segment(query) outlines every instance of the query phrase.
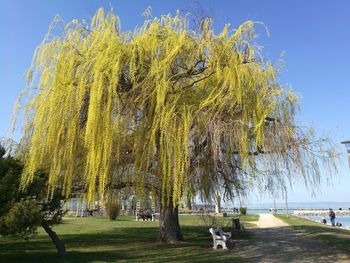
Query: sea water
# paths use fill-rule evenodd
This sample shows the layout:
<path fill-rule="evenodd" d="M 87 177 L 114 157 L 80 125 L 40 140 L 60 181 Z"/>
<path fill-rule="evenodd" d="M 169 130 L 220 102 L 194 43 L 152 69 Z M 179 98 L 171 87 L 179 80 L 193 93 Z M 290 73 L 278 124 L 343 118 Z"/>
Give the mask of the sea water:
<path fill-rule="evenodd" d="M 344 210 L 349 210 L 350 206 L 350 202 L 289 202 L 288 204 L 288 208 L 292 210 L 305 209 L 303 210 L 312 209 L 310 210 L 317 209 L 327 209 L 331 208 L 334 210 L 339 210 L 337 209 L 341 208 Z M 260 203 L 256 204 L 252 203 L 253 204 L 247 204 L 248 209 L 268 209 L 274 207 L 274 203 Z M 277 201 L 275 207 L 278 209 L 285 209 L 286 207 L 286 203 L 277 203 Z"/>
<path fill-rule="evenodd" d="M 247 214 L 269 214 L 274 213 L 269 209 L 258 209 L 252 208 L 254 209 L 247 208 Z M 284 209 L 279 209 L 275 208 L 277 209 L 276 212 L 278 214 L 283 214 L 287 213 L 287 211 Z M 225 209 L 222 211 L 225 212 L 229 214 L 235 214 L 232 211 Z M 290 214 L 291 214 L 295 211 L 292 209 L 288 209 L 288 212 Z"/>
<path fill-rule="evenodd" d="M 250 214 L 262 214 L 271 213 L 269 209 L 247 209 L 247 213 Z"/>
<path fill-rule="evenodd" d="M 247 214 L 264 214 L 271 213 L 269 209 L 249 209 L 249 207 L 247 210 Z M 225 209 L 224 210 L 223 212 L 225 212 L 229 214 L 234 214 L 233 212 Z"/>
<path fill-rule="evenodd" d="M 296 210 L 327 210 L 331 207 L 336 212 L 340 207 L 343 210 L 350 210 L 350 202 L 288 202 L 288 213 L 292 214 Z M 286 203 L 275 202 L 277 204 L 271 203 L 259 203 L 255 204 L 253 203 L 245 205 L 247 208 L 247 213 L 252 214 L 264 214 L 271 213 L 270 208 L 276 207 L 278 213 L 287 213 L 286 207 Z M 344 225 L 350 225 L 350 216 L 342 216 L 341 218 L 344 224 L 340 220 L 338 221 Z M 225 212 L 231 213 L 232 209 L 225 209 L 224 208 Z"/>
<path fill-rule="evenodd" d="M 337 223 L 337 222 L 341 223 L 343 227 L 347 227 L 350 226 L 350 216 L 336 216 L 335 222 Z M 319 222 L 320 222 L 322 217 L 320 216 L 310 216 L 309 218 L 312 220 Z M 329 217 L 325 217 L 327 221 L 327 225 L 331 225 L 331 222 Z"/>
<path fill-rule="evenodd" d="M 248 207 L 247 212 L 249 214 L 268 214 L 275 213 L 269 210 L 271 209 L 249 209 Z M 279 209 L 275 208 L 277 209 L 276 212 L 278 214 L 283 214 L 287 213 L 287 210 L 283 209 Z M 291 214 L 295 211 L 292 209 L 288 209 L 288 213 Z"/>

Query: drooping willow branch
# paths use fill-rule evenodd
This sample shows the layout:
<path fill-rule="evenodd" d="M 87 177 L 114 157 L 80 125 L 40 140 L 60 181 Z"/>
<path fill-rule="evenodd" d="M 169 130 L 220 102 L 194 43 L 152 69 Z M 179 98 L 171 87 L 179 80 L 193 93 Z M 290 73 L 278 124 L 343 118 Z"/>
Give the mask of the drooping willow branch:
<path fill-rule="evenodd" d="M 258 176 L 253 168 L 268 160 L 278 162 L 276 169 L 282 171 L 286 166 L 300 168 L 306 155 L 298 154 L 298 144 L 293 147 L 295 161 L 285 156 L 292 151 L 287 146 L 292 144 L 298 135 L 294 120 L 297 98 L 294 93 L 283 88 L 277 81 L 278 69 L 264 58 L 255 42 L 254 22 L 248 21 L 232 31 L 227 25 L 220 34 L 214 34 L 210 19 L 202 21 L 200 32 L 189 29 L 186 17 L 168 15 L 146 21 L 143 26 L 133 32 L 121 32 L 119 24 L 119 18 L 112 13 L 99 9 L 89 25 L 86 21 L 74 20 L 61 28 L 62 34 L 53 36 L 49 34 L 35 52 L 32 65 L 27 74 L 27 99 L 22 144 L 28 146 L 22 183 L 23 187 L 32 181 L 37 169 L 46 169 L 49 174 L 49 187 L 52 193 L 56 185 L 61 185 L 66 195 L 70 194 L 74 179 L 79 178 L 83 183 L 90 200 L 94 200 L 96 195 L 102 197 L 112 181 L 124 184 L 132 179 L 134 183 L 157 185 L 160 196 L 166 200 L 171 196 L 175 205 L 185 193 L 204 190 L 209 194 L 211 187 L 221 181 L 216 172 L 223 175 L 229 186 L 232 182 L 244 189 L 244 176 L 254 179 Z M 118 172 L 123 167 L 127 167 L 127 175 Z M 191 167 L 195 159 L 200 168 Z M 230 169 L 236 178 L 228 177 Z M 262 152 L 267 153 L 264 158 L 258 158 Z M 241 174 L 236 166 L 247 172 Z M 32 89 L 35 83 L 40 88 Z M 317 175 L 317 168 L 311 175 Z"/>

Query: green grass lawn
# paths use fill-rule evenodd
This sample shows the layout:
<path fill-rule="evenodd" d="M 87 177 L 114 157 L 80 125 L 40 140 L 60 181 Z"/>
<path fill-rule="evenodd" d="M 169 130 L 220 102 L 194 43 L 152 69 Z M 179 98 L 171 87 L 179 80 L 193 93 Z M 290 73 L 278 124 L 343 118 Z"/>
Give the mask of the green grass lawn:
<path fill-rule="evenodd" d="M 231 251 L 214 251 L 210 248 L 212 245 L 212 240 L 204 221 L 198 216 L 180 216 L 180 221 L 185 239 L 185 241 L 175 245 L 166 245 L 162 244 L 158 241 L 159 231 L 159 222 L 135 221 L 133 216 L 121 216 L 115 221 L 111 221 L 103 217 L 73 218 L 66 218 L 62 224 L 53 228 L 65 243 L 69 256 L 61 260 L 56 254 L 56 250 L 45 232 L 40 227 L 37 235 L 28 241 L 17 239 L 0 237 L 0 262 L 123 262 L 127 261 L 134 262 L 212 262 L 216 261 L 223 262 L 243 262 Z M 241 239 L 250 238 L 246 232 L 235 232 L 234 239 Z M 258 217 L 250 215 L 248 216 L 240 216 L 242 222 L 249 221 L 255 221 Z M 224 218 L 219 218 L 220 222 L 228 226 L 233 217 L 226 217 Z"/>
<path fill-rule="evenodd" d="M 326 243 L 330 246 L 335 247 L 347 253 L 350 253 L 350 231 L 326 225 L 290 215 L 277 214 L 275 216 L 281 219 L 295 229 L 300 230 L 304 232 L 309 236 L 316 239 L 320 240 Z"/>

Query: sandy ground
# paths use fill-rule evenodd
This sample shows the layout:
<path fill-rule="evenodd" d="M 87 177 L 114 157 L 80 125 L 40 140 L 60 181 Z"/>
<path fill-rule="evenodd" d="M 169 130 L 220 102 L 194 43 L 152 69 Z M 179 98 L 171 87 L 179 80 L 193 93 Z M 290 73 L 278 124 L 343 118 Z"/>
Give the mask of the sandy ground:
<path fill-rule="evenodd" d="M 323 262 L 327 263 L 338 262 L 350 262 L 350 256 L 345 254 L 342 252 L 330 247 L 319 241 L 307 237 L 304 232 L 295 230 L 293 228 L 289 227 L 282 221 L 276 218 L 271 214 L 260 214 L 260 219 L 256 222 L 257 228 L 251 229 L 249 230 L 253 236 L 250 240 L 241 240 L 237 241 L 232 252 L 239 255 L 248 262 L 276 262 L 280 263 L 289 262 Z"/>
<path fill-rule="evenodd" d="M 258 228 L 262 228 L 279 227 L 284 227 L 289 226 L 281 220 L 277 218 L 272 214 L 259 214 L 259 221 L 253 222 L 252 223 L 256 224 Z"/>

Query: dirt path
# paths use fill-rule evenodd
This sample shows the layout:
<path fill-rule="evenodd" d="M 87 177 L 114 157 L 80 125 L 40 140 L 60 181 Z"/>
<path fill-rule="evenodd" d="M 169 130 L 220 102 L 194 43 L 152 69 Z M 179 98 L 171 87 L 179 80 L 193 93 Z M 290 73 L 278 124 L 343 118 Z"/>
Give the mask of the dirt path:
<path fill-rule="evenodd" d="M 307 237 L 306 234 L 301 231 L 294 230 L 293 228 L 289 227 L 282 221 L 269 214 L 260 214 L 260 219 L 256 222 L 257 228 L 249 230 L 253 236 L 250 240 L 239 240 L 234 247 L 233 252 L 236 253 L 249 262 L 276 262 L 280 263 L 291 262 L 323 262 L 327 263 L 336 262 L 350 262 L 350 257 L 342 252 L 329 247 L 321 242 Z"/>
<path fill-rule="evenodd" d="M 257 225 L 258 228 L 262 228 L 279 227 L 284 227 L 289 226 L 281 220 L 277 218 L 272 214 L 259 214 L 259 221 L 253 222 L 253 223 Z"/>

